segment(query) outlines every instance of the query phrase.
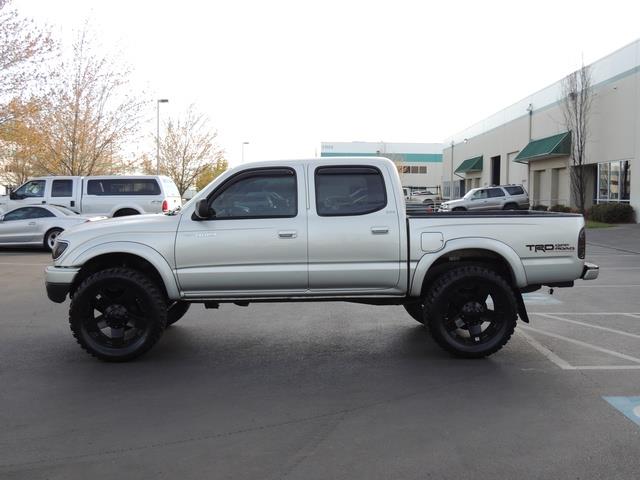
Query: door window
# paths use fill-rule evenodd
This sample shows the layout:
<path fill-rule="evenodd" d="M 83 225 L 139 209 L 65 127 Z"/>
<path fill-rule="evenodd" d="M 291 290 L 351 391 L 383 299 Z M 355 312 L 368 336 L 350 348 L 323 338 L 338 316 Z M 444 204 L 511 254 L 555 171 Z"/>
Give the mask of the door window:
<path fill-rule="evenodd" d="M 503 190 L 500 188 L 492 188 L 488 190 L 489 197 L 494 198 L 499 197 L 503 197 L 505 196 Z"/>
<path fill-rule="evenodd" d="M 479 190 L 473 193 L 472 198 L 472 199 L 476 200 L 477 199 L 485 199 L 488 197 L 486 188 L 485 189 Z"/>
<path fill-rule="evenodd" d="M 230 180 L 222 186 L 220 190 L 215 193 L 210 205 L 215 214 L 215 219 L 281 218 L 295 217 L 297 213 L 297 187 L 295 171 L 291 169 L 265 169 L 245 172 Z"/>
<path fill-rule="evenodd" d="M 369 214 L 383 209 L 387 203 L 385 184 L 381 173 L 376 167 L 339 167 L 321 167 L 317 169 L 315 175 L 316 209 L 319 216 L 348 216 Z"/>
<path fill-rule="evenodd" d="M 52 190 L 51 197 L 71 197 L 73 188 L 73 180 L 66 179 L 64 180 L 53 180 L 52 185 Z"/>
<path fill-rule="evenodd" d="M 46 209 L 37 207 L 24 207 L 12 211 L 6 214 L 3 220 L 5 221 L 11 221 L 31 219 L 50 217 L 54 217 L 55 215 Z"/>
<path fill-rule="evenodd" d="M 15 193 L 18 197 L 22 198 L 43 197 L 45 189 L 45 180 L 34 180 L 26 183 L 19 188 Z"/>

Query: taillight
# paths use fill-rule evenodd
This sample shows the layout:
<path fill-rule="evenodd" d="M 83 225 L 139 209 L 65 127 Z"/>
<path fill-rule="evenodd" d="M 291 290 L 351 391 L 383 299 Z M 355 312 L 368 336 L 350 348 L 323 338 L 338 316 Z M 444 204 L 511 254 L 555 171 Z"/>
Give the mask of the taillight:
<path fill-rule="evenodd" d="M 162 212 L 167 212 L 169 209 L 168 202 L 165 198 L 162 203 Z"/>
<path fill-rule="evenodd" d="M 579 234 L 578 241 L 578 258 L 583 259 L 585 258 L 586 250 L 586 235 L 585 230 L 586 229 L 582 228 Z"/>

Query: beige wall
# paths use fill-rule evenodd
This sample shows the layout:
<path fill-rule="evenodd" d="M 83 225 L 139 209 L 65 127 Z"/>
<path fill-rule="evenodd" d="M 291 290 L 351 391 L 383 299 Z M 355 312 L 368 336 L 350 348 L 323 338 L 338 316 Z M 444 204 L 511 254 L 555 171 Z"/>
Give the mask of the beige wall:
<path fill-rule="evenodd" d="M 491 157 L 501 155 L 501 183 L 523 183 L 533 198 L 547 205 L 570 202 L 570 192 L 569 157 L 544 160 L 532 161 L 529 172 L 526 164 L 520 164 L 512 161 L 520 150 L 526 146 L 529 140 L 529 115 L 524 110 L 521 117 L 463 141 L 464 137 L 455 139 L 453 151 L 453 170 L 464 160 L 483 154 L 483 171 L 480 177 L 480 186 L 491 184 Z M 589 140 L 587 146 L 587 163 L 594 163 L 624 160 L 631 160 L 631 204 L 640 216 L 640 73 L 636 70 L 594 86 L 594 99 L 590 121 Z M 531 119 L 531 136 L 534 140 L 566 131 L 560 105 L 556 103 L 538 110 L 534 104 Z M 450 145 L 443 151 L 443 181 L 450 181 L 452 149 Z M 588 200 L 592 200 L 595 179 L 589 178 Z"/>

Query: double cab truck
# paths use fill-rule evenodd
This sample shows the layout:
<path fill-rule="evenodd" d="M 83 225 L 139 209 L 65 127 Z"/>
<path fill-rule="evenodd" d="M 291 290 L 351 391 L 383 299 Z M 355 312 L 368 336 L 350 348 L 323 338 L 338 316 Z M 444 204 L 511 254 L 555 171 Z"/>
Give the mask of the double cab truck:
<path fill-rule="evenodd" d="M 40 177 L 29 180 L 6 196 L 0 196 L 0 213 L 22 206 L 43 205 L 54 205 L 64 207 L 77 213 L 94 216 L 98 215 L 112 217 L 162 212 L 172 210 L 181 205 L 182 201 L 177 187 L 169 177 L 159 175 L 137 176 L 56 176 Z"/>
<path fill-rule="evenodd" d="M 161 214 L 109 219 L 72 228 L 59 235 L 53 250 L 53 264 L 46 268 L 46 288 L 50 300 L 61 303 L 70 296 L 69 319 L 72 333 L 83 350 L 106 361 L 128 361 L 148 351 L 161 337 L 165 328 L 179 320 L 194 302 L 215 309 L 222 303 L 345 301 L 367 304 L 403 306 L 415 320 L 427 326 L 434 340 L 447 351 L 459 357 L 483 357 L 498 351 L 512 337 L 518 319 L 529 322 L 522 294 L 545 286 L 570 288 L 576 279 L 595 279 L 599 268 L 585 262 L 585 233 L 582 215 L 523 211 L 406 213 L 402 187 L 395 165 L 385 158 L 346 157 L 245 164 L 225 172 L 180 209 Z"/>

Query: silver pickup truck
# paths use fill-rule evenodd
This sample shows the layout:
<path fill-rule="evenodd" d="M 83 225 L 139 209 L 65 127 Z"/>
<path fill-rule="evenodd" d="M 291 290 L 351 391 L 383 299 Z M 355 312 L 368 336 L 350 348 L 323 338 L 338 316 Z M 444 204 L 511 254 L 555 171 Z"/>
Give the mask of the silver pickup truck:
<path fill-rule="evenodd" d="M 470 358 L 490 355 L 506 344 L 515 329 L 517 318 L 529 322 L 521 294 L 547 286 L 570 287 L 576 279 L 597 278 L 599 267 L 585 263 L 585 226 L 581 215 L 519 211 L 491 212 L 407 213 L 397 170 L 392 162 L 383 158 L 347 157 L 245 164 L 222 174 L 181 209 L 161 214 L 110 219 L 72 228 L 59 236 L 53 250 L 54 264 L 46 268 L 46 288 L 50 300 L 61 303 L 69 295 L 71 299 L 69 319 L 73 336 L 88 353 L 107 361 L 127 361 L 147 352 L 160 338 L 165 328 L 181 318 L 193 302 L 216 309 L 222 301 L 242 305 L 261 302 L 345 301 L 378 305 L 401 304 L 416 321 L 427 325 L 436 343 L 454 355 Z"/>

